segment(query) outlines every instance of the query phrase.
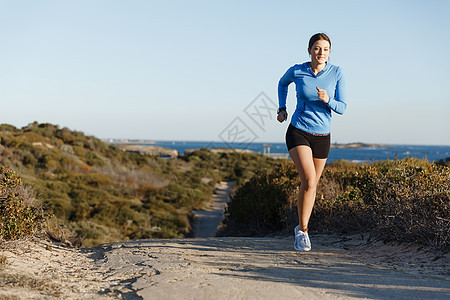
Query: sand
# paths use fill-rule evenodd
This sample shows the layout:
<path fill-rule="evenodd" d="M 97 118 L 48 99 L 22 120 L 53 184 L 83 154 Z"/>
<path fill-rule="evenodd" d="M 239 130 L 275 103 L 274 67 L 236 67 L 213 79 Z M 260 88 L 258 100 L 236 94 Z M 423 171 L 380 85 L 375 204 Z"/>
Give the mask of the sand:
<path fill-rule="evenodd" d="M 6 262 L 0 267 L 0 299 L 48 299 L 62 297 L 66 299 L 81 299 L 80 294 L 85 299 L 108 299 L 108 297 L 102 297 L 102 292 L 109 288 L 113 282 L 105 280 L 104 269 L 95 264 L 95 260 L 80 249 L 70 248 L 42 239 L 34 239 L 2 243 L 0 249 L 0 257 L 6 258 Z"/>
<path fill-rule="evenodd" d="M 127 241 L 81 249 L 70 248 L 43 240 L 30 240 L 7 244 L 3 243 L 0 255 L 8 260 L 0 269 L 0 299 L 227 299 L 332 299 L 343 298 L 448 299 L 450 295 L 449 254 L 437 256 L 430 252 L 410 246 L 386 245 L 381 242 L 368 243 L 365 236 L 340 237 L 335 235 L 312 234 L 313 251 L 309 252 L 293 252 L 293 237 L 237 238 L 230 237 Z"/>
<path fill-rule="evenodd" d="M 221 223 L 224 216 L 224 211 L 226 206 L 230 199 L 229 196 L 232 188 L 234 184 L 234 181 L 223 181 L 215 185 L 214 193 L 210 202 L 203 210 L 195 210 L 193 211 L 195 218 L 193 229 L 194 229 L 194 237 L 214 237 Z"/>

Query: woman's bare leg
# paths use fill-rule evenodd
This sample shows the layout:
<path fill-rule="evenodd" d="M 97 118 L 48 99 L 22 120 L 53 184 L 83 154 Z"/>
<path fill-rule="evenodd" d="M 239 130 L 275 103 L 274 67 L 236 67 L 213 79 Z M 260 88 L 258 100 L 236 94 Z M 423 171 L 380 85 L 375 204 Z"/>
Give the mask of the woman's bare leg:
<path fill-rule="evenodd" d="M 295 165 L 300 177 L 301 183 L 297 201 L 299 221 L 299 229 L 305 232 L 308 232 L 308 225 L 314 204 L 316 195 L 317 186 L 325 165 L 327 159 L 321 159 L 313 158 L 311 148 L 307 146 L 301 145 L 290 150 L 289 153 Z"/>

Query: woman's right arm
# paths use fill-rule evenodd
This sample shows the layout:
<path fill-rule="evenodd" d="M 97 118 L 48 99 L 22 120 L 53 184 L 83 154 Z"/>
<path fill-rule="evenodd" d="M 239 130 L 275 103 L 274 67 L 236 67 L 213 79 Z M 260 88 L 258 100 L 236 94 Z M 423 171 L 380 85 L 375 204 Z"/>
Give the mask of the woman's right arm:
<path fill-rule="evenodd" d="M 286 108 L 286 101 L 288 92 L 288 88 L 289 84 L 293 82 L 293 68 L 295 67 L 290 67 L 286 72 L 281 78 L 279 81 L 278 86 L 278 92 L 279 108 Z"/>

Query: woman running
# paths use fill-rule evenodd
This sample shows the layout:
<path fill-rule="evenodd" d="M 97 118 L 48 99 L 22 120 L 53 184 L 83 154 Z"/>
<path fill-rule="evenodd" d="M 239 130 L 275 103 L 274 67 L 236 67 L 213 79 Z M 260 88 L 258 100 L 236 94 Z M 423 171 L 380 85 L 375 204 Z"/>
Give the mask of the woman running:
<path fill-rule="evenodd" d="M 312 61 L 294 65 L 289 68 L 279 81 L 278 88 L 279 105 L 277 120 L 281 123 L 287 119 L 286 102 L 289 84 L 295 82 L 296 88 L 297 104 L 286 133 L 286 142 L 288 150 L 298 172 L 301 182 L 297 202 L 299 223 L 294 230 L 295 237 L 294 248 L 299 251 L 308 251 L 312 249 L 308 233 L 308 225 L 315 200 L 317 186 L 328 157 L 330 146 L 330 136 L 331 110 L 342 115 L 346 108 L 346 97 L 344 76 L 340 67 L 327 63 L 331 47 L 331 41 L 325 33 L 317 33 L 310 38 L 308 50 Z"/>

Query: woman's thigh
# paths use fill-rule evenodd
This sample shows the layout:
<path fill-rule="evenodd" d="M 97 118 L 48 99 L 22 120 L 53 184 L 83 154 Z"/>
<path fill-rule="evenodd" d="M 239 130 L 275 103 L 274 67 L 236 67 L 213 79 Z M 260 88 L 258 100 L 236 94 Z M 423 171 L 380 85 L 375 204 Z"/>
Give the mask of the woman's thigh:
<path fill-rule="evenodd" d="M 289 153 L 299 174 L 301 182 L 308 182 L 312 179 L 316 180 L 316 168 L 314 164 L 314 161 L 311 148 L 309 146 L 302 145 L 289 149 Z"/>

